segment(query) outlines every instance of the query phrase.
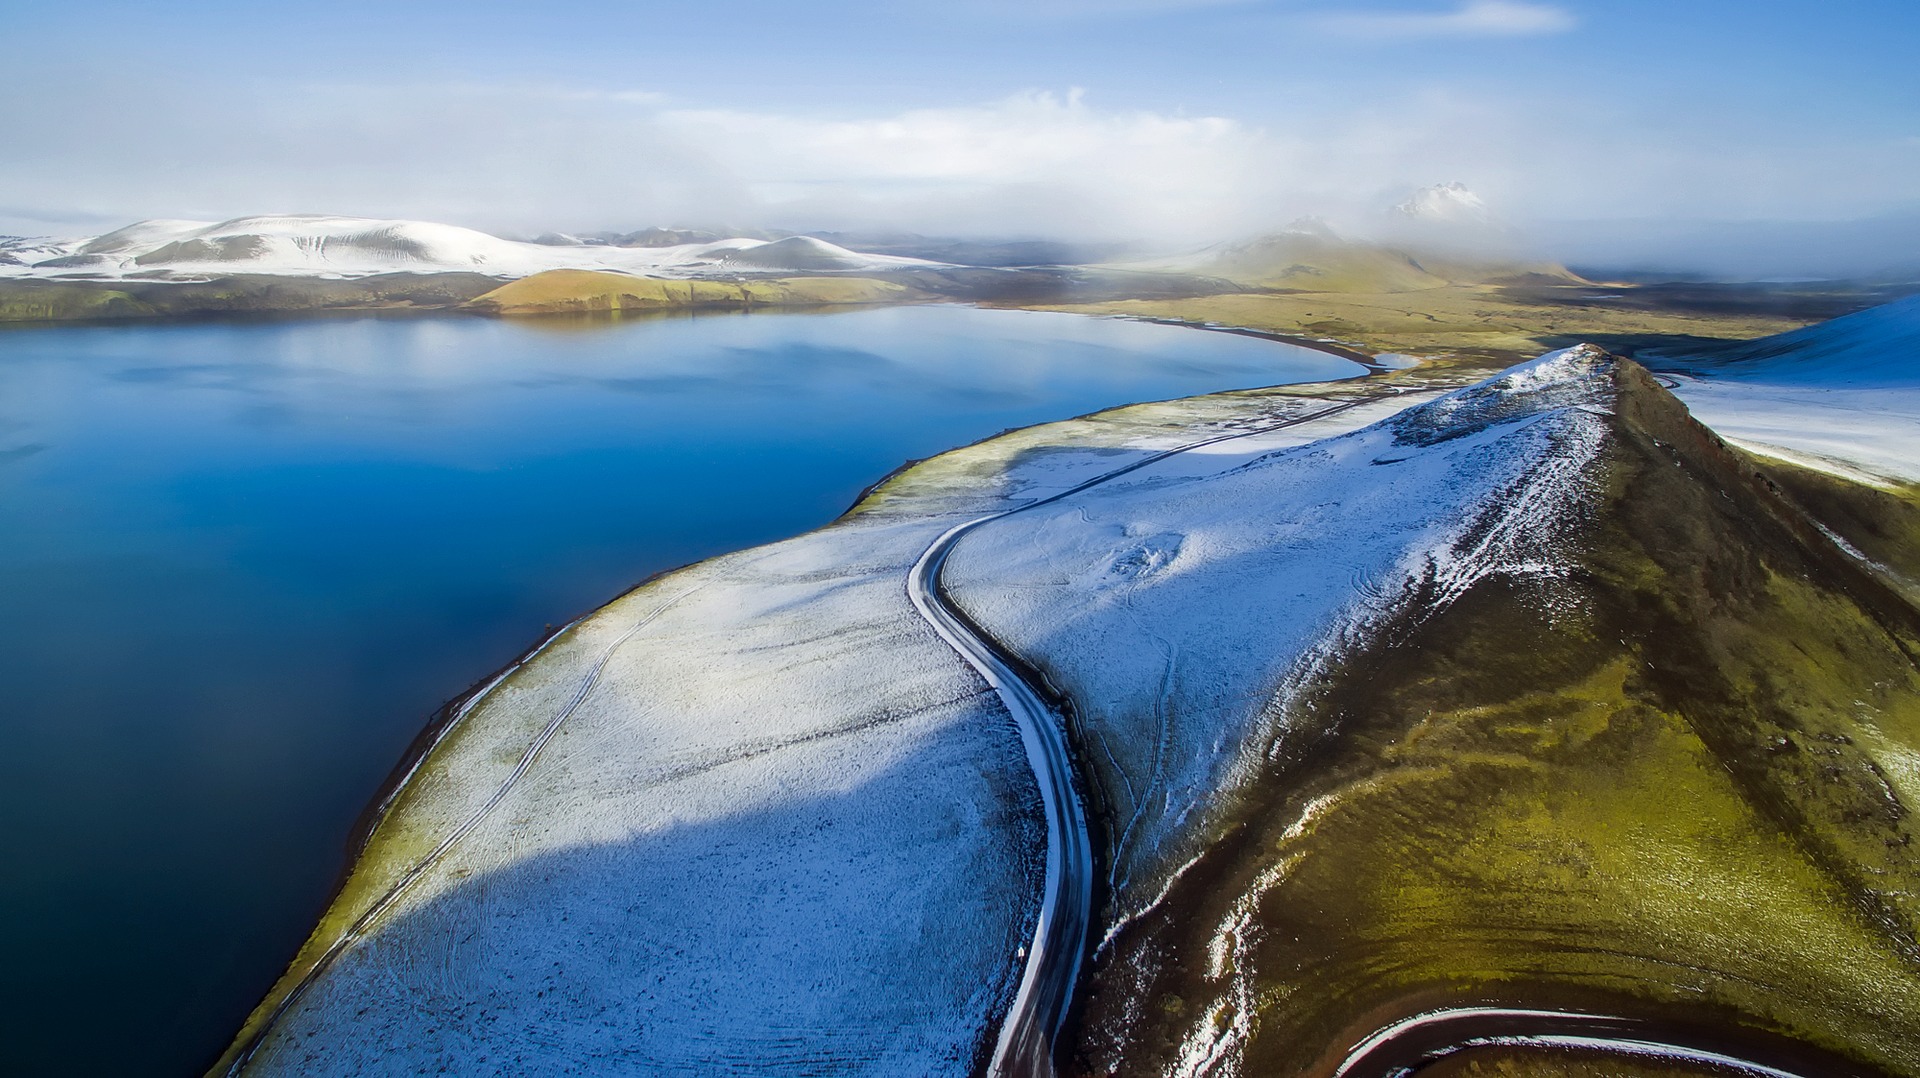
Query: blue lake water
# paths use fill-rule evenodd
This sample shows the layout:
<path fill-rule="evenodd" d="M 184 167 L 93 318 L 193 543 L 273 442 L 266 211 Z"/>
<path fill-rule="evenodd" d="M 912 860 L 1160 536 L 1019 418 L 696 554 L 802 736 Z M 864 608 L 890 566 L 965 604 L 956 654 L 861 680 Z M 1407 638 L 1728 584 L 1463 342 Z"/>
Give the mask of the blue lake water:
<path fill-rule="evenodd" d="M 340 869 L 355 819 L 431 712 L 557 625 L 656 571 L 823 525 L 890 468 L 999 431 L 1133 401 L 1359 374 L 1357 364 L 1302 348 L 1222 333 L 1064 315 L 948 308 L 904 308 L 821 315 L 761 314 L 614 322 L 399 317 L 14 329 L 0 333 L 0 815 L 1 1072 L 181 1075 L 209 1064 L 303 939 Z"/>

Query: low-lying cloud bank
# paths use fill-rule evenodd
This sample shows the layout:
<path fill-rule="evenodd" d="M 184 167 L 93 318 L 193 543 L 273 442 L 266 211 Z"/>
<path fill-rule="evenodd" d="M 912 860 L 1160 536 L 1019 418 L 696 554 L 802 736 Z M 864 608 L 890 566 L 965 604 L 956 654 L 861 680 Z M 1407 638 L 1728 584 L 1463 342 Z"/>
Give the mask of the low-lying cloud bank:
<path fill-rule="evenodd" d="M 1104 107 L 1081 91 L 1022 93 L 982 103 L 829 116 L 794 111 L 702 107 L 659 95 L 547 86 L 313 85 L 256 96 L 171 79 L 138 87 L 139 110 L 124 108 L 134 87 L 93 82 L 34 97 L 46 107 L 1 114 L 0 233 L 92 232 L 139 217 L 221 218 L 249 212 L 333 212 L 446 220 L 511 234 L 687 223 L 814 229 L 897 229 L 939 234 L 1136 240 L 1167 247 L 1255 234 L 1311 213 L 1354 235 L 1385 228 L 1385 208 L 1427 183 L 1464 179 L 1541 256 L 1708 267 L 1757 257 L 1768 274 L 1869 272 L 1909 257 L 1878 228 L 1678 227 L 1670 222 L 1777 222 L 1860 219 L 1905 210 L 1906 179 L 1920 169 L 1920 141 L 1824 145 L 1702 140 L 1685 128 L 1587 109 L 1576 125 L 1555 100 L 1495 100 L 1439 91 L 1255 125 L 1232 117 Z M 1551 30 L 1552 11 L 1513 4 L 1477 5 L 1519 29 Z M 1820 258 L 1792 264 L 1808 228 L 1822 234 Z"/>

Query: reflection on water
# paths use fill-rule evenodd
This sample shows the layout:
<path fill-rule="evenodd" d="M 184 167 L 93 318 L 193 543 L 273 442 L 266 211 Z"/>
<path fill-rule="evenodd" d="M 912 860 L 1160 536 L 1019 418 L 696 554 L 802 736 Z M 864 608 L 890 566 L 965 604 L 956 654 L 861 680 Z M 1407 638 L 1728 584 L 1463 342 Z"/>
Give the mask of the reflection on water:
<path fill-rule="evenodd" d="M 0 728 L 3 732 L 0 916 L 9 1028 L 0 1056 L 8 1072 L 182 1074 L 208 1062 L 290 956 L 326 897 L 355 817 L 433 708 L 557 624 L 658 570 L 821 525 L 893 466 L 1000 430 L 1141 399 L 1358 374 L 1345 360 L 1245 337 L 1051 314 L 915 307 L 820 316 L 758 314 L 608 322 L 403 318 L 51 328 L 0 332 Z"/>

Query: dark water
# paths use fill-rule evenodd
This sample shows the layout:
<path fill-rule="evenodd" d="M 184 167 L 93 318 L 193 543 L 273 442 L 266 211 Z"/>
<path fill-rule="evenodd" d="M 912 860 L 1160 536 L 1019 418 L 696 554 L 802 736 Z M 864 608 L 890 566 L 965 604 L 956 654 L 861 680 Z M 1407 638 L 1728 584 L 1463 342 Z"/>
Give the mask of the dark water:
<path fill-rule="evenodd" d="M 48 328 L 0 332 L 0 955 L 0 1073 L 183 1075 L 208 1064 L 297 947 L 329 892 L 355 818 L 431 711 L 543 633 L 657 570 L 820 526 L 894 465 L 1012 427 L 1137 400 L 1360 373 L 1346 360 L 1246 337 L 1074 316 L 917 307 L 830 315 L 749 315 L 614 324 L 406 318 Z"/>

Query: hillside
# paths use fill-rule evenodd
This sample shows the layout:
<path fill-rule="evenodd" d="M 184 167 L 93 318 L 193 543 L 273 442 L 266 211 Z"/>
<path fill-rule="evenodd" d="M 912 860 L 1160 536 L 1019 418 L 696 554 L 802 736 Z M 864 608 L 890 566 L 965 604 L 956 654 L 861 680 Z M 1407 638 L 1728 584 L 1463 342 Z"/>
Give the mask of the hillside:
<path fill-rule="evenodd" d="M 468 307 L 485 313 L 515 315 L 585 312 L 632 312 L 671 309 L 829 306 L 899 302 L 911 299 L 915 293 L 900 284 L 860 277 L 797 277 L 757 279 L 751 281 L 667 280 L 593 271 L 554 270 L 505 284 L 471 300 Z"/>
<path fill-rule="evenodd" d="M 1212 286 L 1188 292 L 1130 296 L 1097 288 L 1065 289 L 1052 296 L 1002 301 L 1036 309 L 1168 319 L 1321 340 L 1360 351 L 1421 357 L 1485 374 L 1555 348 L 1591 340 L 1626 354 L 1653 348 L 1697 348 L 1786 332 L 1887 298 L 1883 290 L 1831 283 L 1790 286 L 1593 283 L 1557 264 L 1442 253 L 1342 239 L 1315 221 L 1306 221 L 1276 235 L 1207 249 L 1181 258 L 1128 264 L 1134 271 L 1184 275 Z"/>
<path fill-rule="evenodd" d="M 1489 258 L 1478 259 L 1435 251 L 1423 251 L 1343 238 L 1319 221 L 1308 219 L 1283 231 L 1249 240 L 1217 245 L 1179 258 L 1140 264 L 1226 279 L 1248 289 L 1326 293 L 1391 294 L 1421 291 L 1455 285 L 1475 285 L 1520 280 L 1546 280 L 1578 284 L 1582 279 L 1561 265 Z"/>
<path fill-rule="evenodd" d="M 1072 1054 L 1076 1073 L 1325 1074 L 1346 1047 L 1393 1020 L 1436 1008 L 1499 1005 L 1620 1014 L 1654 1039 L 1701 1037 L 1825 1074 L 1836 1055 L 1895 1073 L 1920 1073 L 1920 869 L 1907 816 L 1920 792 L 1920 612 L 1827 534 L 1781 484 L 1721 442 L 1640 368 L 1589 349 L 1526 367 L 1354 433 L 1195 474 L 1152 474 L 1087 492 L 955 555 L 953 592 L 973 618 L 1068 694 L 1109 852 L 1108 923 Z M 1522 1073 L 1564 1073 L 1536 1056 Z"/>
<path fill-rule="evenodd" d="M 359 277 L 349 280 L 262 274 L 235 274 L 208 281 L 150 281 L 83 282 L 60 280 L 0 280 L 0 322 L 171 318 L 351 310 L 444 309 L 465 302 L 499 286 L 499 279 L 475 273 L 399 273 Z"/>

